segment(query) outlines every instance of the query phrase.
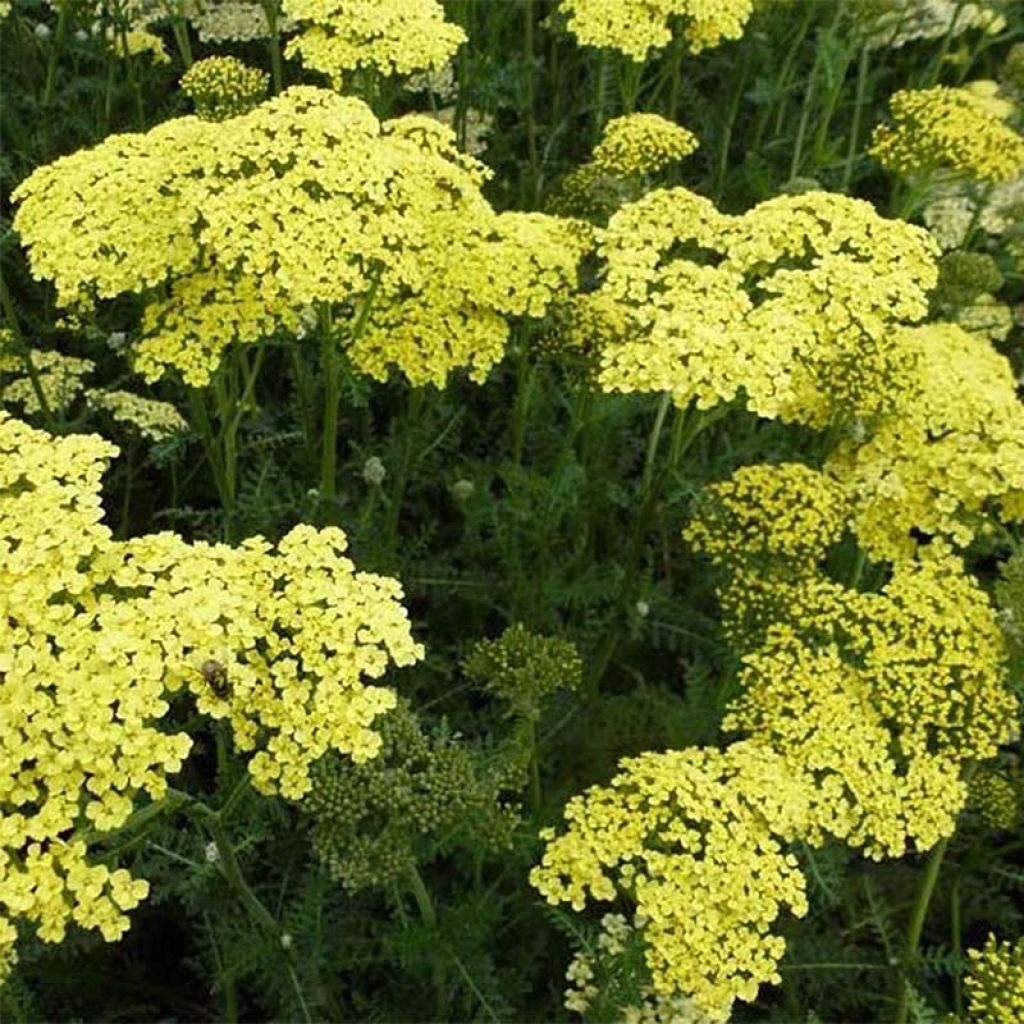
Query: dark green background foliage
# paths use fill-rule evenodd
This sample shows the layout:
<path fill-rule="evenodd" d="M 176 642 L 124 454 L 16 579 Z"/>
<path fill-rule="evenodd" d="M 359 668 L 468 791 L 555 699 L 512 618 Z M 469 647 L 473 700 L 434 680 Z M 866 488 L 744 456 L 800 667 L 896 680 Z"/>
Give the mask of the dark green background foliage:
<path fill-rule="evenodd" d="M 827 440 L 732 409 L 695 436 L 678 468 L 644 479 L 656 399 L 591 393 L 586 358 L 558 347 L 554 322 L 516 333 L 507 358 L 480 387 L 458 379 L 443 392 L 345 375 L 339 496 L 328 517 L 345 528 L 358 566 L 400 577 L 426 660 L 392 678 L 403 702 L 385 723 L 382 759 L 362 767 L 329 756 L 316 768 L 314 793 L 300 806 L 254 795 L 224 730 L 189 722 L 197 747 L 176 786 L 218 808 L 241 872 L 276 924 L 260 923 L 227 884 L 204 823 L 171 804 L 130 835 L 109 837 L 106 849 L 153 886 L 124 940 L 113 946 L 80 931 L 57 947 L 23 936 L 20 965 L 0 996 L 1 1016 L 13 1020 L 563 1020 L 564 972 L 575 950 L 594 941 L 598 921 L 550 910 L 527 883 L 540 852 L 539 827 L 556 821 L 568 796 L 609 778 L 622 755 L 715 741 L 737 668 L 718 625 L 712 573 L 679 539 L 700 488 L 745 464 L 794 458 L 815 465 Z M 742 40 L 676 63 L 675 46 L 647 63 L 638 82 L 622 57 L 581 49 L 563 30 L 550 0 L 452 0 L 447 11 L 470 35 L 457 60 L 459 103 L 496 119 L 485 159 L 495 172 L 487 194 L 497 208 L 558 209 L 561 179 L 588 158 L 596 128 L 636 90 L 636 108 L 673 114 L 702 140 L 698 152 L 658 181 L 684 184 L 732 211 L 811 183 L 891 206 L 893 183 L 863 152 L 896 89 L 998 76 L 1013 43 L 1024 38 L 1024 12 L 1010 4 L 1006 30 L 870 51 L 858 31 L 876 0 L 798 0 L 760 4 Z M 737 1010 L 739 1021 L 886 1020 L 901 970 L 913 980 L 911 1015 L 922 1022 L 962 1008 L 963 950 L 992 930 L 1014 936 L 1024 927 L 1024 842 L 968 813 L 949 851 L 916 963 L 900 964 L 900 947 L 920 864 L 871 864 L 838 847 L 801 851 L 811 888 L 809 917 L 785 924 L 784 984 Z M 4 321 L 43 348 L 62 344 L 51 289 L 32 280 L 10 225 L 9 192 L 35 168 L 117 131 L 139 130 L 189 110 L 176 84 L 183 68 L 168 29 L 169 65 L 113 59 L 95 36 L 74 35 L 89 19 L 71 2 L 58 57 L 56 10 L 19 0 L 0 26 L 3 219 L 0 230 Z M 293 385 L 300 370 L 315 393 L 320 384 L 314 358 L 295 369 L 280 339 L 270 339 L 263 374 L 237 431 L 239 482 L 236 505 L 225 512 L 195 438 L 149 447 L 117 436 L 123 451 L 104 481 L 108 520 L 121 537 L 170 528 L 190 538 L 277 537 L 297 522 L 324 520 L 317 480 L 316 424 Z M 1019 303 L 1024 283 L 1004 252 L 985 251 L 945 259 L 935 311 L 955 309 L 985 290 Z M 1003 532 L 972 551 L 972 567 L 995 588 L 1002 563 L 1017 549 L 997 594 L 1020 660 L 1024 612 L 1024 564 L 1019 535 Z M 126 298 L 103 311 L 74 349 L 98 362 L 97 380 L 116 387 L 126 370 L 106 340 L 135 322 L 139 310 Z M 395 85 L 382 90 L 378 115 L 401 114 L 417 101 Z M 265 45 L 217 48 L 269 69 Z M 597 221 L 625 196 L 596 188 L 591 212 Z M 111 431 L 111 424 L 84 416 L 48 429 Z M 167 381 L 152 392 L 185 408 L 185 389 Z M 632 955 L 633 973 L 617 981 L 627 993 L 643 981 L 642 959 Z M 363 470 L 372 456 L 387 470 L 379 483 Z M 314 80 L 286 64 L 285 83 Z M 1004 349 L 1021 370 L 1019 336 Z M 195 58 L 214 51 L 191 38 Z"/>

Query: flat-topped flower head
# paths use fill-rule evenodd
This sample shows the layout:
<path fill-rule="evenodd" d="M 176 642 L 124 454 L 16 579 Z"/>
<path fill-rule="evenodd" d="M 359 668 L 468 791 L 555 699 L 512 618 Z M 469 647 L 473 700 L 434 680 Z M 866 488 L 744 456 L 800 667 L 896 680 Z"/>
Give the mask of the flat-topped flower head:
<path fill-rule="evenodd" d="M 458 26 L 446 21 L 442 4 L 435 0 L 283 0 L 284 13 L 300 22 L 301 32 L 286 46 L 286 56 L 299 58 L 305 66 L 324 74 L 338 84 L 345 73 L 362 68 L 373 68 L 386 75 L 438 70 L 449 61 L 466 38 L 465 32 Z"/>
<path fill-rule="evenodd" d="M 992 518 L 1019 519 L 1024 510 L 1024 411 L 1018 399 L 1016 379 L 1008 360 L 985 339 L 952 324 L 934 323 L 893 331 L 892 344 L 906 353 L 906 365 L 916 367 L 916 374 L 892 395 L 894 407 L 861 436 L 849 436 L 838 444 L 826 462 L 828 472 L 843 483 L 853 501 L 855 529 L 864 547 L 882 558 L 902 557 L 916 549 L 910 531 L 943 537 L 962 548 L 989 529 Z"/>
<path fill-rule="evenodd" d="M 937 247 L 925 230 L 899 221 L 882 219 L 866 201 L 820 192 L 778 196 L 741 215 L 723 214 L 708 200 L 682 188 L 657 189 L 616 212 L 598 238 L 603 270 L 598 292 L 609 315 L 615 310 L 627 329 L 601 352 L 600 384 L 607 391 L 670 393 L 679 407 L 694 402 L 702 410 L 739 398 L 758 415 L 817 426 L 869 417 L 891 406 L 915 370 L 892 339 L 894 327 L 926 316 L 928 292 L 935 284 Z"/>
<path fill-rule="evenodd" d="M 877 126 L 869 150 L 886 169 L 902 175 L 928 173 L 941 168 L 953 170 L 980 181 L 991 182 L 1007 181 L 1024 172 L 1024 137 L 1004 122 L 987 99 L 964 88 L 937 86 L 927 89 L 898 91 L 890 100 L 891 123 Z"/>
<path fill-rule="evenodd" d="M 374 723 L 397 702 L 393 690 L 377 682 L 391 666 L 409 665 L 420 658 L 396 579 L 358 571 L 345 554 L 346 540 L 340 529 L 297 526 L 274 546 L 257 536 L 237 546 L 187 542 L 167 532 L 116 542 L 102 522 L 100 475 L 118 449 L 92 435 L 52 436 L 0 413 L 0 962 L 10 963 L 10 923 L 19 917 L 35 924 L 42 940 L 57 942 L 71 923 L 96 929 L 112 942 L 129 926 L 125 914 L 146 895 L 147 883 L 89 861 L 89 850 L 75 835 L 111 832 L 125 823 L 139 798 L 161 799 L 192 745 L 189 736 L 162 728 L 173 691 L 190 692 L 201 712 L 229 721 L 237 749 L 249 754 L 249 771 L 257 791 L 296 799 L 310 790 L 310 767 L 330 750 L 362 763 L 375 757 L 382 741 Z"/>
<path fill-rule="evenodd" d="M 971 1021 L 980 1024 L 1014 1024 L 1024 1017 L 1024 939 L 1000 940 L 990 933 L 983 947 L 968 950 L 969 968 L 964 985 L 966 991 Z"/>
<path fill-rule="evenodd" d="M 785 908 L 800 917 L 807 909 L 803 876 L 785 844 L 804 829 L 810 797 L 805 776 L 791 770 L 785 759 L 760 743 L 744 742 L 722 751 L 704 748 L 643 754 L 620 762 L 619 772 L 607 786 L 594 786 L 565 805 L 565 832 L 546 829 L 541 834 L 547 843 L 540 865 L 532 869 L 531 882 L 551 903 L 569 903 L 578 911 L 591 901 L 611 901 L 622 891 L 633 900 L 642 918 L 646 960 L 657 994 L 689 996 L 709 1021 L 728 1021 L 734 1000 L 754 1001 L 761 983 L 779 983 L 778 965 L 787 944 L 770 929 Z"/>
<path fill-rule="evenodd" d="M 682 23 L 682 36 L 689 49 L 695 53 L 718 46 L 724 41 L 740 38 L 753 9 L 753 0 L 615 0 L 562 0 L 560 10 L 567 19 L 568 29 L 581 45 L 618 50 L 637 62 L 647 60 L 652 51 L 666 46 L 672 39 L 671 21 L 678 18 Z"/>
<path fill-rule="evenodd" d="M 299 334 L 310 307 L 330 309 L 337 343 L 351 346 L 356 365 L 377 377 L 396 367 L 416 383 L 444 383 L 451 372 L 467 365 L 478 380 L 502 355 L 510 317 L 542 316 L 551 302 L 576 286 L 576 262 L 590 243 L 589 236 L 572 223 L 541 214 L 495 214 L 479 190 L 488 170 L 457 148 L 454 132 L 427 116 L 412 115 L 381 123 L 360 100 L 309 87 L 295 87 L 243 115 L 215 124 L 189 116 L 166 122 L 141 135 L 118 135 L 38 170 L 18 187 L 16 223 L 36 276 L 54 281 L 63 305 L 87 307 L 128 292 L 145 299 L 141 338 L 132 352 L 136 368 L 152 381 L 172 367 L 191 385 L 206 384 L 228 345 L 254 343 L 278 333 Z"/>
<path fill-rule="evenodd" d="M 656 114 L 644 113 L 633 113 L 614 118 L 605 125 L 601 138 L 592 155 L 592 161 L 601 171 L 621 176 L 657 172 L 683 159 L 697 148 L 699 142 L 689 130 Z"/>

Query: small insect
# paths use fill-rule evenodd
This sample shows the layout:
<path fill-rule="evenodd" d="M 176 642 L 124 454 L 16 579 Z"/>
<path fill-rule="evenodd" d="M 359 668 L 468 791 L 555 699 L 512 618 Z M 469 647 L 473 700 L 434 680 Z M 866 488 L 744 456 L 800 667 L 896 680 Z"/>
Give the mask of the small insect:
<path fill-rule="evenodd" d="M 218 661 L 209 658 L 200 667 L 200 671 L 209 687 L 216 697 L 223 699 L 230 694 L 230 686 L 226 667 Z"/>

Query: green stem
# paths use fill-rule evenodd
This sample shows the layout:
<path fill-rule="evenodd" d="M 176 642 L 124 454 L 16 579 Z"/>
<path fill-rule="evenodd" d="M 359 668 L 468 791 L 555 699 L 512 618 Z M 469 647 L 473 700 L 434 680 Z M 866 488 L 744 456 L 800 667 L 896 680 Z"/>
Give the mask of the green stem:
<path fill-rule="evenodd" d="M 950 896 L 951 922 L 951 947 L 954 955 L 958 960 L 962 955 L 962 931 L 960 889 L 960 877 L 958 873 L 952 880 Z M 964 1008 L 962 974 L 959 964 L 953 976 L 954 1002 L 955 1019 L 964 1020 Z"/>
<path fill-rule="evenodd" d="M 516 466 L 521 465 L 524 447 L 526 423 L 534 377 L 534 368 L 529 359 L 529 346 L 525 337 L 526 329 L 524 326 L 519 355 L 516 366 L 516 393 L 513 413 L 512 446 L 512 460 Z"/>
<path fill-rule="evenodd" d="M 908 976 L 914 968 L 923 928 L 939 876 L 943 860 L 949 844 L 948 836 L 932 847 L 923 875 L 920 880 L 905 939 L 899 981 L 899 991 L 897 997 L 897 1008 L 894 1018 L 895 1024 L 906 1024 L 909 1014 L 909 983 Z"/>
<path fill-rule="evenodd" d="M 31 351 L 18 322 L 17 313 L 4 275 L 0 269 L 0 301 L 8 328 L 14 337 L 22 356 L 26 372 L 43 416 L 48 424 L 52 424 L 54 419 L 52 410 L 42 387 L 38 371 L 31 357 Z"/>
<path fill-rule="evenodd" d="M 528 721 L 528 734 L 530 745 L 529 774 L 529 792 L 530 806 L 534 815 L 539 815 L 542 804 L 542 793 L 539 762 L 539 755 L 535 722 L 531 717 Z"/>
<path fill-rule="evenodd" d="M 533 0 L 525 0 L 522 6 L 523 18 L 523 55 L 524 59 L 523 78 L 523 101 L 527 138 L 527 152 L 529 167 L 529 186 L 527 192 L 530 208 L 535 205 L 537 197 L 536 192 L 539 179 L 539 172 L 535 110 L 535 94 L 534 90 L 535 60 L 534 22 L 536 6 Z"/>
<path fill-rule="evenodd" d="M 404 427 L 404 443 L 402 447 L 402 456 L 390 502 L 385 535 L 389 550 L 394 550 L 397 545 L 397 537 L 402 505 L 408 485 L 412 463 L 413 448 L 419 432 L 419 426 L 426 400 L 426 389 L 421 387 L 410 387 L 407 411 Z"/>
<path fill-rule="evenodd" d="M 424 923 L 431 927 L 437 926 L 437 916 L 433 901 L 415 864 L 412 864 L 408 876 L 408 883 L 409 889 L 414 898 Z"/>
<path fill-rule="evenodd" d="M 870 57 L 870 50 L 866 44 L 862 46 L 858 62 L 858 71 L 852 123 L 851 125 L 846 160 L 841 185 L 841 191 L 848 191 L 852 181 L 854 165 L 858 149 L 862 114 L 867 86 Z"/>
<path fill-rule="evenodd" d="M 278 5 L 277 0 L 263 0 L 263 6 L 269 30 L 268 45 L 271 59 L 273 92 L 278 95 L 283 89 L 283 71 L 279 29 Z"/>
<path fill-rule="evenodd" d="M 53 45 L 48 59 L 46 79 L 42 104 L 43 108 L 49 108 L 52 104 L 54 99 L 56 82 L 56 74 L 59 60 L 62 55 L 66 33 L 69 4 L 69 0 L 60 0 L 57 26 Z"/>
<path fill-rule="evenodd" d="M 727 173 L 729 152 L 736 120 L 746 82 L 747 65 L 744 64 L 737 78 L 720 144 L 713 192 L 717 199 L 721 198 Z"/>
<path fill-rule="evenodd" d="M 648 439 L 641 483 L 641 495 L 646 496 L 650 490 L 653 477 L 657 453 L 666 417 L 671 405 L 671 395 L 665 392 L 661 397 L 653 424 Z"/>

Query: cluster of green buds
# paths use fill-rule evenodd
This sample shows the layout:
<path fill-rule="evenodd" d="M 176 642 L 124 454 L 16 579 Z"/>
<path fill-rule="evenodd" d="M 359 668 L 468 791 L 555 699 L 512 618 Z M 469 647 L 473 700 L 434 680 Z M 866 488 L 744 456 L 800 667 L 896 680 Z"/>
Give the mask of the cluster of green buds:
<path fill-rule="evenodd" d="M 404 700 L 382 720 L 380 730 L 383 746 L 378 757 L 365 764 L 355 764 L 349 759 L 327 755 L 312 770 L 313 788 L 302 804 L 310 825 L 313 847 L 331 875 L 351 892 L 407 880 L 416 866 L 462 844 L 494 850 L 507 847 L 518 818 L 517 808 L 503 799 L 501 780 L 478 751 L 447 729 L 446 724 L 430 735 Z"/>

